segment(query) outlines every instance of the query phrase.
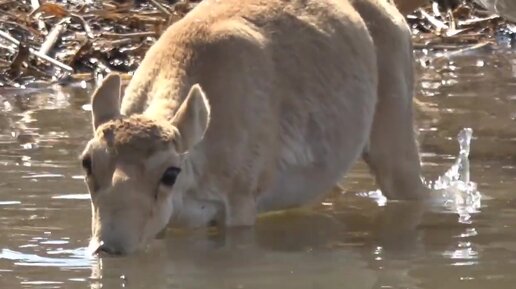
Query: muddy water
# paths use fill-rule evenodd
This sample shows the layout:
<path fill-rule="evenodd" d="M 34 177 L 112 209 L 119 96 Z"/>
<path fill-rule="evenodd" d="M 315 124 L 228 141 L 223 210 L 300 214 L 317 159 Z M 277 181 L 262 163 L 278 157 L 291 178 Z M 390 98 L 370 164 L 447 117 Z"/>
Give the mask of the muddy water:
<path fill-rule="evenodd" d="M 336 192 L 314 208 L 262 217 L 253 234 L 240 235 L 201 231 L 191 232 L 168 232 L 165 238 L 157 241 L 143 253 L 121 258 L 89 258 L 85 254 L 90 225 L 90 207 L 77 157 L 90 134 L 87 89 L 80 86 L 43 90 L 3 90 L 0 96 L 0 288 L 340 288 L 455 288 L 514 288 L 516 267 L 516 52 L 479 52 L 450 59 L 437 58 L 418 51 L 419 69 L 418 99 L 426 104 L 426 109 L 418 113 L 421 147 L 426 178 L 432 180 L 448 169 L 458 151 L 456 135 L 464 127 L 474 128 L 470 160 L 471 178 L 477 183 L 482 195 L 481 204 L 466 204 L 459 208 L 452 206 L 423 207 L 405 203 L 386 203 L 362 193 L 375 188 L 363 164 L 359 164 L 343 184 L 346 194 Z"/>

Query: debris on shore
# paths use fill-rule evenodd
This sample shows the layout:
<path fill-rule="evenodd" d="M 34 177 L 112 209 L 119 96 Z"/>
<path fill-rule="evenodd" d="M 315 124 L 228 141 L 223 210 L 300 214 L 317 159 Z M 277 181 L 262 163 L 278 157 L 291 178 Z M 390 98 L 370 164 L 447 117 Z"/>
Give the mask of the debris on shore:
<path fill-rule="evenodd" d="M 132 72 L 137 68 L 147 50 L 170 24 L 180 19 L 198 3 L 194 1 L 162 1 L 158 0 L 138 1 L 64 0 L 45 1 L 35 0 L 0 0 L 0 86 L 22 87 L 28 85 L 42 85 L 53 82 L 63 83 L 84 80 L 91 80 L 98 74 L 104 74 L 111 71 Z"/>
<path fill-rule="evenodd" d="M 465 2 L 458 2 L 451 7 L 446 7 L 440 6 L 437 2 L 417 10 L 406 17 L 411 28 L 413 44 L 415 49 L 425 49 L 435 51 L 445 52 L 447 56 L 450 56 L 489 47 L 494 48 L 511 48 L 516 46 L 516 23 L 512 23 L 500 16 L 486 10 L 476 4 L 469 1 Z"/>
<path fill-rule="evenodd" d="M 112 0 L 108 1 L 94 0 L 0 0 L 0 87 L 22 87 L 81 81 L 88 81 L 112 71 L 127 73 L 128 77 L 138 66 L 147 50 L 169 25 L 180 19 L 201 0 Z M 458 53 L 492 45 L 516 45 L 516 25 L 469 2 L 446 8 L 436 2 L 413 12 L 407 18 L 412 31 L 415 48 L 423 48 L 452 51 L 448 53 Z"/>

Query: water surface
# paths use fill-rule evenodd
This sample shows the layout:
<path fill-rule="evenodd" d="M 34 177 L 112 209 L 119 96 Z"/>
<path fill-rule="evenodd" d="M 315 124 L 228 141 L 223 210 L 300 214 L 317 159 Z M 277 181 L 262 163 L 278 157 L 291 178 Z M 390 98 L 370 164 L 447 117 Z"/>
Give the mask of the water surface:
<path fill-rule="evenodd" d="M 88 258 L 85 251 L 90 231 L 90 206 L 77 157 L 91 134 L 88 100 L 89 89 L 78 85 L 64 88 L 0 90 L 0 288 L 267 288 L 429 288 L 436 289 L 514 288 L 516 281 L 516 134 L 516 52 L 489 50 L 446 58 L 417 51 L 419 79 L 416 96 L 426 107 L 418 113 L 419 135 L 426 179 L 433 180 L 449 168 L 458 152 L 457 133 L 466 126 L 474 130 L 470 159 L 471 175 L 483 196 L 479 208 L 470 208 L 466 217 L 447 206 L 429 208 L 401 202 L 387 202 L 366 196 L 375 186 L 364 165 L 360 163 L 342 183 L 345 194 L 337 191 L 313 208 L 288 213 L 268 215 L 260 219 L 253 235 L 220 234 L 210 231 L 168 232 L 164 239 L 158 240 L 144 252 L 121 258 Z"/>

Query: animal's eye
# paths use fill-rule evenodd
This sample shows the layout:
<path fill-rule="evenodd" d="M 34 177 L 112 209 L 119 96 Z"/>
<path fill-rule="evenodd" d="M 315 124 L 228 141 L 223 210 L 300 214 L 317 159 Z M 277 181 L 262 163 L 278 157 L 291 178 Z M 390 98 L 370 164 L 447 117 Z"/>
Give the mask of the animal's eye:
<path fill-rule="evenodd" d="M 161 183 L 166 186 L 173 186 L 179 173 L 181 172 L 180 168 L 174 167 L 168 167 L 162 176 L 161 179 Z"/>
<path fill-rule="evenodd" d="M 92 161 L 90 156 L 85 156 L 82 160 L 82 166 L 85 171 L 86 171 L 87 175 L 91 175 L 92 173 Z"/>

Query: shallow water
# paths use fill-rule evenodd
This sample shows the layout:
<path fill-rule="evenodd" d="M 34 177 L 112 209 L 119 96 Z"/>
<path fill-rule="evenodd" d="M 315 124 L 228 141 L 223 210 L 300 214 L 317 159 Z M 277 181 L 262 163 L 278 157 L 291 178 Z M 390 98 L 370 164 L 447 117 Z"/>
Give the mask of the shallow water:
<path fill-rule="evenodd" d="M 364 193 L 376 189 L 364 165 L 359 163 L 343 183 L 346 194 L 336 192 L 314 208 L 266 216 L 260 219 L 253 235 L 219 234 L 210 231 L 168 232 L 166 239 L 158 240 L 144 252 L 127 257 L 88 258 L 85 252 L 90 230 L 90 207 L 77 156 L 91 133 L 88 106 L 88 90 L 79 86 L 52 90 L 3 90 L 0 96 L 0 288 L 337 288 L 455 288 L 513 288 L 516 283 L 516 110 L 516 52 L 481 51 L 447 59 L 417 51 L 419 78 L 417 97 L 428 108 L 417 113 L 425 178 L 433 181 L 451 166 L 458 152 L 457 133 L 466 126 L 474 129 L 470 158 L 471 179 L 477 183 L 482 196 L 480 203 L 467 204 L 460 209 L 448 206 L 424 207 L 402 202 L 387 202 Z"/>

